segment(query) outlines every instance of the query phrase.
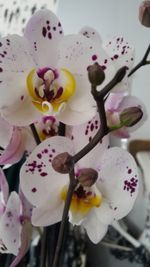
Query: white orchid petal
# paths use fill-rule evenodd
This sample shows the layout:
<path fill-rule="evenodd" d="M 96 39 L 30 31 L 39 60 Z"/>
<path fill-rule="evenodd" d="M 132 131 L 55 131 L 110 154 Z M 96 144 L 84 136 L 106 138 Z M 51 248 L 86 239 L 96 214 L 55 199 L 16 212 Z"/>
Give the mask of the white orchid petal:
<path fill-rule="evenodd" d="M 54 157 L 59 154 L 64 152 L 68 152 L 69 154 L 73 155 L 73 149 L 71 140 L 70 140 L 65 137 L 61 137 L 57 136 L 58 137 L 52 137 L 44 141 L 38 146 L 35 149 L 24 164 L 21 169 L 20 176 L 20 180 L 21 188 L 23 192 L 26 197 L 31 203 L 37 207 L 41 206 L 48 201 L 48 203 L 51 199 L 51 192 L 61 192 L 61 190 L 68 180 L 68 174 L 60 174 L 55 171 L 54 170 L 51 163 Z M 42 194 L 42 199 L 41 197 Z"/>
<path fill-rule="evenodd" d="M 75 79 L 76 83 L 76 92 L 72 97 L 69 102 L 71 109 L 75 111 L 82 112 L 86 111 L 94 105 L 94 101 L 90 94 L 91 86 L 88 80 L 88 74 L 87 70 L 89 66 L 97 62 L 104 68 L 105 75 L 105 79 L 102 85 L 98 87 L 98 91 L 99 90 L 112 79 L 115 73 L 115 69 L 110 59 L 100 45 L 89 38 L 89 39 L 80 34 L 78 35 L 69 35 L 64 37 L 60 44 L 60 58 L 58 62 L 58 67 L 60 68 L 62 67 L 68 69 L 73 75 Z"/>
<path fill-rule="evenodd" d="M 0 163 L 1 165 L 10 164 L 14 164 L 21 160 L 22 157 L 24 153 L 24 143 L 22 139 L 22 137 L 21 130 L 15 127 L 14 127 L 10 141 L 8 145 L 5 150 L 1 153 L 0 158 Z"/>
<path fill-rule="evenodd" d="M 54 224 L 62 220 L 62 216 L 64 207 L 64 203 L 60 197 L 61 192 L 60 191 L 56 192 L 56 190 L 53 194 L 52 192 L 49 199 L 43 206 L 39 207 L 33 209 L 32 218 L 32 224 L 35 226 L 46 226 Z"/>
<path fill-rule="evenodd" d="M 101 162 L 101 166 L 99 182 L 98 180 L 97 185 L 102 195 L 107 201 L 114 215 L 114 219 L 119 219 L 127 215 L 132 208 L 136 198 L 138 191 L 138 174 L 137 167 L 135 161 L 131 155 L 126 151 L 120 148 L 115 147 L 111 148 L 104 152 Z"/>
<path fill-rule="evenodd" d="M 88 26 L 84 26 L 84 28 L 83 26 L 79 32 L 80 35 L 81 33 L 84 37 L 92 39 L 94 41 L 100 45 L 102 44 L 102 40 L 100 34 L 93 28 Z"/>
<path fill-rule="evenodd" d="M 79 112 L 75 110 L 72 110 L 71 107 L 70 108 L 68 104 L 65 109 L 62 113 L 60 113 L 56 116 L 58 120 L 68 125 L 79 125 L 84 123 L 90 120 L 95 116 L 96 112 L 96 106 L 94 107 L 89 108 L 89 110 L 84 112 Z"/>
<path fill-rule="evenodd" d="M 63 37 L 63 30 L 59 21 L 55 14 L 54 14 L 49 10 L 44 9 L 46 10 L 41 10 L 35 13 L 28 22 L 24 32 L 25 36 L 29 41 L 32 49 L 33 56 L 39 68 L 45 67 L 50 65 L 51 69 L 56 67 L 56 63 L 58 59 L 58 45 L 60 41 Z"/>
<path fill-rule="evenodd" d="M 128 66 L 126 67 L 131 68 L 133 64 L 134 60 L 134 47 L 127 42 L 123 37 L 115 37 L 110 40 L 106 42 L 105 42 L 103 46 L 107 54 L 109 55 L 116 67 L 118 69 L 123 66 Z"/>
<path fill-rule="evenodd" d="M 89 237 L 92 242 L 96 244 L 102 240 L 102 239 L 105 235 L 108 229 L 108 224 L 103 224 L 102 221 L 101 223 L 97 217 L 97 213 L 95 212 L 95 208 L 91 213 L 82 224 L 83 226 L 86 230 Z"/>
<path fill-rule="evenodd" d="M 21 97 L 18 102 L 12 106 L 6 106 L 6 108 L 1 111 L 1 115 L 6 121 L 12 125 L 19 126 L 27 126 L 34 122 L 39 120 L 42 116 L 42 115 L 34 106 L 30 98 L 28 97 L 26 98 L 22 100 L 21 101 Z"/>

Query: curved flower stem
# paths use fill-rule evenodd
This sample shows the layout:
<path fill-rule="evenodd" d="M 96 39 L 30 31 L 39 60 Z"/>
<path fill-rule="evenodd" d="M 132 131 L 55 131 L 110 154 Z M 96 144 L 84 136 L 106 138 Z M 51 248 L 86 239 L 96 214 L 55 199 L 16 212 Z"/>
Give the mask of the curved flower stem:
<path fill-rule="evenodd" d="M 100 119 L 101 125 L 100 129 L 98 131 L 91 141 L 91 142 L 86 145 L 86 146 L 73 156 L 73 162 L 75 163 L 77 162 L 94 148 L 100 141 L 103 137 L 109 133 L 109 130 L 107 126 L 106 113 L 105 114 L 104 99 L 105 97 L 117 83 L 121 82 L 121 81 L 124 77 L 126 73 L 126 68 L 125 66 L 121 68 L 117 71 L 117 72 L 112 80 L 99 92 L 96 89 L 96 85 L 92 84 L 91 85 L 91 92 L 97 104 L 98 111 Z"/>
<path fill-rule="evenodd" d="M 68 218 L 69 207 L 70 207 L 72 197 L 74 190 L 77 185 L 78 181 L 75 178 L 74 172 L 74 168 L 73 167 L 69 174 L 70 178 L 69 189 L 68 187 L 67 197 L 65 203 L 62 219 L 59 234 L 56 249 L 53 263 L 52 267 L 57 267 L 59 266 L 59 262 L 60 258 L 62 244 L 64 236 L 65 228 Z"/>
<path fill-rule="evenodd" d="M 119 82 L 121 82 L 125 75 L 127 70 L 127 68 L 128 67 L 124 66 L 120 68 L 114 76 L 112 80 L 99 92 L 95 90 L 96 94 L 95 97 L 96 95 L 97 100 L 103 97 L 104 98 Z M 95 93 L 93 92 L 94 93 L 93 95 L 93 97 Z"/>
<path fill-rule="evenodd" d="M 150 64 L 150 61 L 147 61 L 148 56 L 150 52 L 150 43 L 146 51 L 144 56 L 140 62 L 132 69 L 128 75 L 129 78 L 133 73 L 134 73 L 140 68 L 145 65 L 146 65 Z"/>

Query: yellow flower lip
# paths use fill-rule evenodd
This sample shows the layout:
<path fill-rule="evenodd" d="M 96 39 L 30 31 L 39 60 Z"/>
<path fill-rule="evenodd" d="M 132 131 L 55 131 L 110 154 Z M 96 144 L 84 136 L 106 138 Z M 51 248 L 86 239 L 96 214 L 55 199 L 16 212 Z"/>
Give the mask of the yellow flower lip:
<path fill-rule="evenodd" d="M 60 84 L 59 79 L 59 77 L 55 78 L 54 71 L 52 70 L 48 70 L 45 74 L 45 79 L 40 78 L 37 73 L 36 69 L 32 69 L 29 73 L 26 80 L 27 84 L 27 88 L 33 104 L 40 112 L 45 113 L 49 113 L 53 112 L 55 113 L 59 112 L 60 108 L 67 103 L 70 98 L 74 95 L 76 85 L 74 76 L 66 69 L 62 68 L 60 71 L 59 75 L 61 78 L 62 82 L 61 83 L 63 84 Z"/>
<path fill-rule="evenodd" d="M 87 215 L 92 208 L 96 207 L 100 207 L 100 206 L 102 202 L 102 197 L 100 194 L 91 192 L 91 191 L 86 192 L 82 186 L 79 186 L 74 192 L 72 198 L 71 204 L 70 206 L 70 210 L 72 214 L 76 214 L 78 213 L 82 214 L 83 217 Z M 67 192 L 68 187 L 66 185 L 61 192 L 61 198 L 64 202 L 66 200 Z"/>

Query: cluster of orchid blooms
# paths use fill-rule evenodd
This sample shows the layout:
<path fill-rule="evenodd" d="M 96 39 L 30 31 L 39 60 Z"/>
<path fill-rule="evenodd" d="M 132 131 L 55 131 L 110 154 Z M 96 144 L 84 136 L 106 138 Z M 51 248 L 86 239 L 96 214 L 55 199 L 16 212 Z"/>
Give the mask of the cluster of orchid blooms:
<path fill-rule="evenodd" d="M 141 125 L 146 117 L 145 107 L 141 101 L 136 97 L 128 95 L 129 84 L 131 79 L 129 74 L 133 64 L 134 54 L 134 48 L 120 36 L 103 43 L 97 31 L 88 27 L 83 27 L 79 33 L 65 36 L 60 22 L 56 16 L 48 10 L 42 10 L 35 13 L 28 22 L 24 32 L 24 36 L 10 35 L 0 39 L 0 144 L 1 148 L 0 157 L 1 166 L 18 162 L 24 155 L 26 159 L 20 170 L 20 183 L 18 192 L 10 192 L 2 167 L 0 171 L 0 253 L 11 253 L 17 256 L 11 266 L 16 266 L 28 249 L 34 228 L 52 225 L 62 220 L 65 203 L 67 203 L 69 211 L 65 216 L 69 216 L 70 223 L 83 226 L 92 242 L 97 243 L 103 238 L 107 231 L 109 225 L 127 215 L 133 207 L 138 191 L 138 176 L 136 163 L 131 155 L 120 147 L 110 147 L 109 140 L 109 132 L 121 138 L 128 138 L 131 132 Z M 65 126 L 64 136 L 59 136 L 60 128 Z M 68 192 L 71 192 L 69 201 Z"/>

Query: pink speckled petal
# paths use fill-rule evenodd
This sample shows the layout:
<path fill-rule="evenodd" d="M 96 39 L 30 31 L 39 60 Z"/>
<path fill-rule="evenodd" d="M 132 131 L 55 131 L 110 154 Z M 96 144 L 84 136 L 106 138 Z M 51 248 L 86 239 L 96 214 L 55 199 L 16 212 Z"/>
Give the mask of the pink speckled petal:
<path fill-rule="evenodd" d="M 58 63 L 58 68 L 65 68 L 69 70 L 74 76 L 76 83 L 76 90 L 74 94 L 69 101 L 70 108 L 75 111 L 81 112 L 90 110 L 95 104 L 93 98 L 90 91 L 91 90 L 91 86 L 88 80 L 88 75 L 87 71 L 87 67 L 97 62 L 104 68 L 105 75 L 105 79 L 103 83 L 98 87 L 98 91 L 107 83 L 112 79 L 115 73 L 115 70 L 110 58 L 108 56 L 99 44 L 96 43 L 92 40 L 87 38 L 79 34 L 74 35 L 69 35 L 64 37 L 60 44 L 60 57 Z"/>
<path fill-rule="evenodd" d="M 100 178 L 97 183 L 97 185 L 102 195 L 106 200 L 112 210 L 115 219 L 119 219 L 127 215 L 132 208 L 138 193 L 138 173 L 136 164 L 134 158 L 126 151 L 120 148 L 114 147 L 104 152 L 101 162 Z"/>
<path fill-rule="evenodd" d="M 119 104 L 122 102 L 124 95 L 124 93 L 123 92 L 119 92 L 117 93 L 110 93 L 105 103 L 105 110 L 108 111 L 115 112 L 113 111 L 118 111 Z"/>
<path fill-rule="evenodd" d="M 29 248 L 31 237 L 31 225 L 28 224 L 30 223 L 26 223 L 23 227 L 22 229 L 21 236 L 21 247 L 19 248 L 19 252 L 15 259 L 13 261 L 10 265 L 9 267 L 16 267 L 27 252 Z"/>
<path fill-rule="evenodd" d="M 24 145 L 22 137 L 21 130 L 15 127 L 14 128 L 12 134 L 12 136 L 8 145 L 4 151 L 3 150 L 0 156 L 0 164 L 2 165 L 9 164 L 13 164 L 17 162 L 22 158 L 24 151 Z"/>
<path fill-rule="evenodd" d="M 119 112 L 115 111 L 115 112 L 108 111 L 107 113 L 106 111 L 107 123 L 109 127 L 113 127 L 114 125 L 118 125 L 120 123 Z M 120 129 L 115 130 L 114 129 L 111 133 L 116 136 L 120 138 L 129 138 L 130 136 L 129 132 L 129 128 L 125 127 L 121 127 Z"/>
<path fill-rule="evenodd" d="M 26 218 L 31 218 L 33 207 L 31 203 L 27 200 L 22 191 L 19 186 L 19 195 L 22 205 L 22 215 Z"/>
<path fill-rule="evenodd" d="M 79 34 L 81 34 L 86 37 L 91 39 L 97 43 L 99 43 L 100 46 L 102 42 L 102 40 L 100 34 L 93 28 L 88 26 L 84 26 L 84 28 L 83 26 L 79 32 Z"/>
<path fill-rule="evenodd" d="M 9 187 L 5 176 L 4 173 L 0 167 L 0 218 L 1 216 L 1 215 L 4 211 L 7 201 L 9 193 Z"/>
<path fill-rule="evenodd" d="M 0 115 L 0 147 L 5 148 L 6 148 L 10 140 L 12 134 L 13 128 L 13 126 L 9 125 Z"/>
<path fill-rule="evenodd" d="M 67 174 L 61 174 L 56 172 L 53 168 L 51 163 L 54 157 L 60 153 L 67 152 L 73 156 L 73 149 L 71 140 L 70 140 L 65 137 L 61 137 L 57 136 L 58 137 L 52 137 L 44 141 L 38 146 L 35 149 L 24 164 L 21 169 L 20 176 L 20 181 L 21 189 L 26 197 L 34 206 L 38 207 L 44 205 L 44 203 L 51 201 L 51 192 L 55 192 L 58 198 L 63 186 L 69 181 Z"/>
<path fill-rule="evenodd" d="M 1 219 L 0 224 L 0 238 L 7 249 L 9 254 L 10 253 L 16 255 L 18 255 L 19 249 L 21 245 L 21 236 L 22 226 L 20 222 L 20 217 L 22 210 L 21 202 L 16 192 L 12 192 L 8 200 L 7 204 L 6 209 Z"/>
<path fill-rule="evenodd" d="M 33 55 L 34 58 L 38 67 L 42 68 L 43 67 L 48 67 L 55 68 L 58 58 L 58 46 L 60 42 L 60 41 L 63 37 L 63 30 L 59 21 L 55 14 L 50 11 L 45 9 L 46 10 L 41 10 L 37 12 L 32 16 L 27 25 L 24 33 L 25 37 L 29 40 Z"/>

